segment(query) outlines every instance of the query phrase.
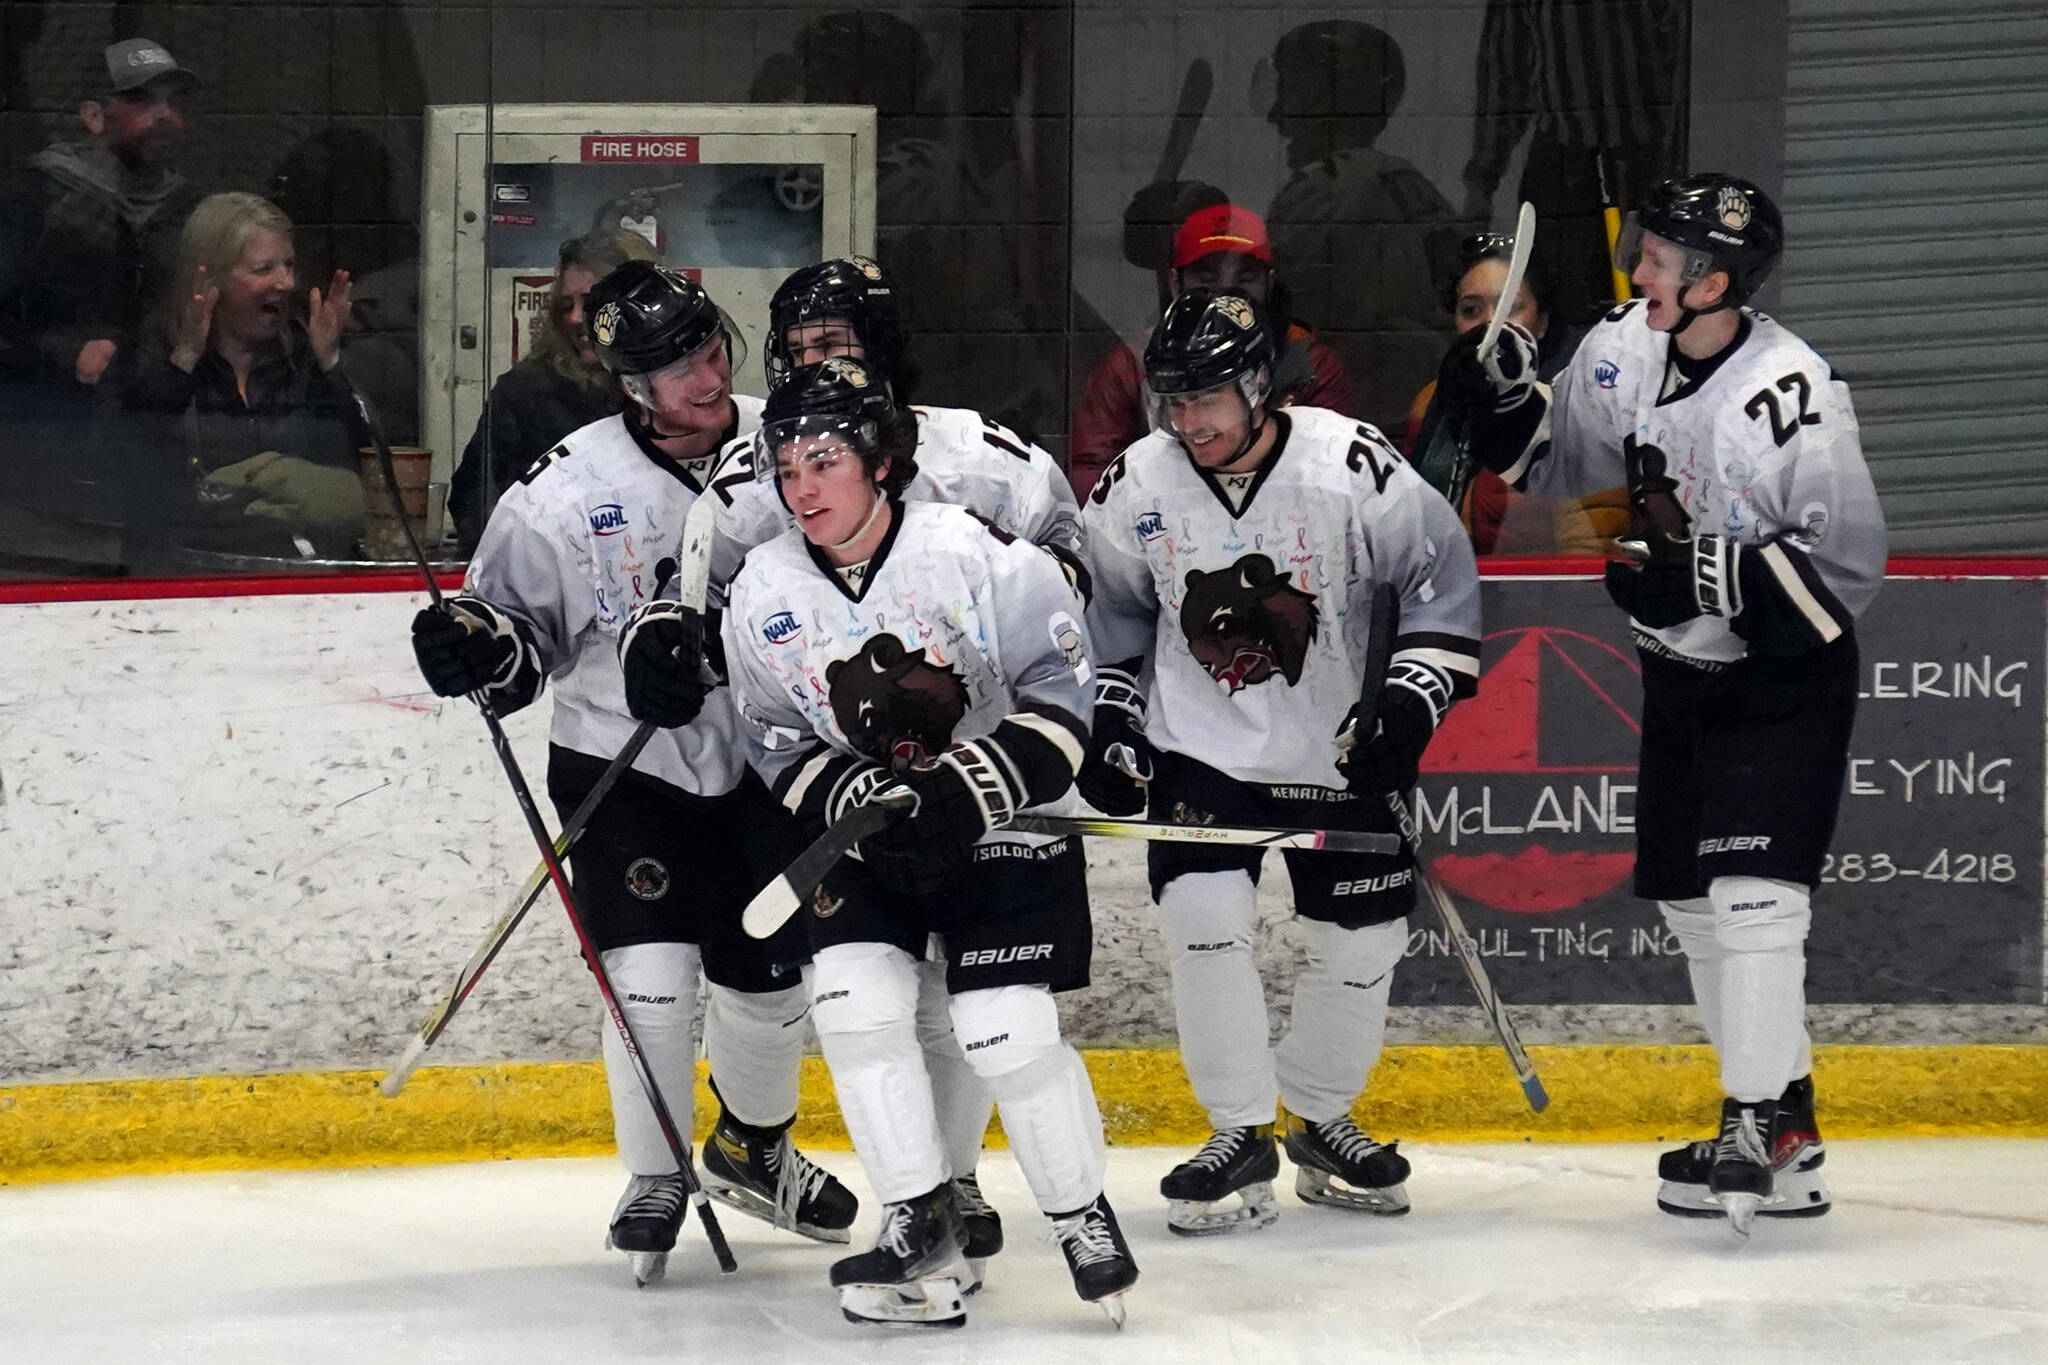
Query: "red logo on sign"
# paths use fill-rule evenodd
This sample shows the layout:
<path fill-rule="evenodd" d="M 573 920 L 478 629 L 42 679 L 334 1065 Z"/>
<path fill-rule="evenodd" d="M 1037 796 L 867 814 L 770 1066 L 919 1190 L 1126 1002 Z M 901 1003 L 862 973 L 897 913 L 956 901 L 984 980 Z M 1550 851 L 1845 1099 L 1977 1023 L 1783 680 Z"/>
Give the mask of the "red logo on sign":
<path fill-rule="evenodd" d="M 1623 700 L 1638 666 L 1624 654 L 1594 637 L 1563 629 L 1539 627 L 1501 633 L 1514 642 L 1481 678 L 1476 695 L 1453 709 L 1424 756 L 1423 771 L 1488 776 L 1487 800 L 1500 799 L 1501 813 L 1488 807 L 1480 818 L 1518 824 L 1532 812 L 1559 823 L 1577 819 L 1579 797 L 1556 787 L 1558 778 L 1632 772 L 1639 725 Z M 1444 853 L 1431 860 L 1435 872 L 1448 888 L 1486 906 L 1511 913 L 1546 914 L 1584 904 L 1614 890 L 1633 870 L 1633 852 L 1578 849 L 1557 851 L 1532 841 L 1511 852 Z"/>
<path fill-rule="evenodd" d="M 581 141 L 581 160 L 586 163 L 598 162 L 639 163 L 655 162 L 694 163 L 699 159 L 699 140 L 696 136 L 600 135 L 583 137 Z"/>

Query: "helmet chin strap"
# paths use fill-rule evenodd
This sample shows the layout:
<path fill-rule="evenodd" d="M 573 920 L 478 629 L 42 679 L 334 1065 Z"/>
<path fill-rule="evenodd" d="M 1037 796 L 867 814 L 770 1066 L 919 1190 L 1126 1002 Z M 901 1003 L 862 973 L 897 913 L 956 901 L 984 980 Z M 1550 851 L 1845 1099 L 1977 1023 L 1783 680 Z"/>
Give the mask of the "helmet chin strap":
<path fill-rule="evenodd" d="M 876 485 L 875 493 L 870 512 L 857 530 L 841 541 L 826 547 L 830 551 L 835 552 L 845 550 L 855 544 L 867 534 L 889 502 Z"/>

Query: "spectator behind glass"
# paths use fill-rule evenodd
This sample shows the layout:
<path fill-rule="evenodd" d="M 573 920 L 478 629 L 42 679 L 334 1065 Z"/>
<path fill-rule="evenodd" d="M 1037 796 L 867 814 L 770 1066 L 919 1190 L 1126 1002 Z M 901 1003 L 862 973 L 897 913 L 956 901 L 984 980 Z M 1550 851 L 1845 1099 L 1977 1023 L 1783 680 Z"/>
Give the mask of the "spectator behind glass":
<path fill-rule="evenodd" d="M 1478 555 L 1554 553 L 1592 555 L 1614 555 L 1613 538 L 1627 530 L 1628 518 L 1625 490 L 1616 489 L 1576 502 L 1533 499 L 1512 490 L 1494 473 L 1480 468 L 1474 473 L 1460 513 Z M 1483 233 L 1466 238 L 1460 245 L 1456 275 L 1445 282 L 1442 300 L 1460 334 L 1489 324 L 1505 283 L 1515 242 L 1511 234 Z M 1538 341 L 1538 377 L 1547 381 L 1567 363 L 1580 334 L 1552 322 L 1548 274 L 1533 262 L 1527 270 L 1507 319 L 1527 329 Z M 1437 383 L 1433 379 L 1416 394 L 1403 433 L 1403 450 L 1412 460 Z"/>
<path fill-rule="evenodd" d="M 1174 296 L 1191 287 L 1241 290 L 1259 303 L 1277 357 L 1273 372 L 1274 406 L 1305 405 L 1352 413 L 1350 378 L 1340 357 L 1291 315 L 1289 291 L 1273 270 L 1271 245 L 1264 222 L 1254 212 L 1225 204 L 1198 210 L 1187 218 L 1172 239 L 1170 288 Z M 1069 445 L 1068 474 L 1078 496 L 1085 498 L 1107 464 L 1148 431 L 1140 351 L 1121 342 L 1092 370 L 1074 419 Z"/>
<path fill-rule="evenodd" d="M 129 525 L 131 566 L 148 572 L 210 562 L 199 551 L 294 558 L 353 556 L 364 512 L 357 451 L 368 442 L 340 364 L 340 341 L 352 291 L 348 271 L 336 271 L 325 293 L 315 287 L 304 323 L 292 315 L 297 285 L 291 223 L 272 203 L 250 193 L 211 195 L 195 208 L 181 236 L 176 281 L 121 376 L 121 400 L 108 408 L 134 509 Z"/>
<path fill-rule="evenodd" d="M 621 411 L 624 397 L 599 361 L 584 324 L 583 304 L 592 285 L 626 260 L 655 261 L 655 250 L 644 238 L 630 232 L 609 232 L 566 240 L 560 248 L 547 310 L 537 326 L 532 349 L 494 383 L 481 418 L 452 476 L 448 504 L 458 538 L 458 558 L 472 554 L 500 494 L 543 454 L 572 431 Z"/>
<path fill-rule="evenodd" d="M 169 160 L 186 123 L 181 100 L 198 82 L 159 43 L 139 38 L 112 44 L 87 65 L 77 112 L 85 139 L 55 142 L 0 179 L 0 413 L 0 538 L 17 551 L 109 567 L 118 550 L 118 509 L 102 486 L 103 470 L 88 442 L 95 392 L 116 356 L 134 345 L 147 301 L 167 286 L 178 233 L 197 196 Z"/>
<path fill-rule="evenodd" d="M 1432 255 L 1456 237 L 1454 209 L 1425 174 L 1407 160 L 1375 146 L 1406 94 L 1405 60 L 1398 44 L 1381 28 L 1334 18 L 1302 25 L 1283 34 L 1256 77 L 1272 94 L 1266 118 L 1281 136 L 1292 177 L 1277 191 L 1268 214 L 1278 266 L 1295 290 L 1300 311 L 1344 357 L 1356 382 L 1356 413 L 1388 433 L 1397 429 L 1412 392 L 1435 373 L 1446 340 L 1432 285 Z"/>

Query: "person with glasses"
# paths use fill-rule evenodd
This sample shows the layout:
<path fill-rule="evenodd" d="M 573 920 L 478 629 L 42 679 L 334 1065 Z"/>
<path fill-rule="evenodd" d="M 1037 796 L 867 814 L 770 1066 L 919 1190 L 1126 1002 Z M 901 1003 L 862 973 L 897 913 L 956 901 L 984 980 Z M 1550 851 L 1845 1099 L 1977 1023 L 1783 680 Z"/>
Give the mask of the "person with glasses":
<path fill-rule="evenodd" d="M 460 594 L 416 615 L 412 641 L 424 677 L 439 696 L 481 694 L 501 716 L 533 702 L 549 678 L 557 686 L 547 776 L 549 794 L 566 822 L 638 727 L 626 704 L 620 653 L 630 614 L 663 586 L 663 563 L 681 555 L 684 521 L 705 487 L 720 445 L 757 425 L 762 402 L 731 392 L 735 325 L 700 287 L 681 273 L 631 260 L 600 279 L 586 299 L 590 345 L 627 400 L 620 412 L 571 432 L 509 488 L 487 523 Z M 795 825 L 747 768 L 729 690 L 707 689 L 650 742 L 595 812 L 567 857 L 580 907 L 641 1053 L 679 1127 L 690 1132 L 698 971 L 709 981 L 705 1042 L 721 1116 L 702 1153 L 706 1192 L 738 1209 L 819 1241 L 846 1242 L 858 1207 L 854 1194 L 792 1147 L 807 999 L 802 979 L 804 951 L 794 935 L 756 943 L 739 926 L 745 903 L 801 850 Z M 683 1179 L 616 1030 L 602 1034 L 615 1133 L 630 1181 L 611 1218 L 610 1245 L 629 1254 L 641 1282 L 660 1274 L 687 1206 Z"/>

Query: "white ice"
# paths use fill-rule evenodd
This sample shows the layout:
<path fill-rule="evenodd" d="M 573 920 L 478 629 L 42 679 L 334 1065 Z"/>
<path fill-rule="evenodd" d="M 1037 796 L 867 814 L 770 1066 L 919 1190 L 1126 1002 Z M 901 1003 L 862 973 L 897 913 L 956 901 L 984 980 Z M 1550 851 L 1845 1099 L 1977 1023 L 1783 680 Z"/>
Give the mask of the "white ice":
<path fill-rule="evenodd" d="M 1008 1154 L 989 1155 L 983 1185 L 1004 1215 L 1009 1241 L 961 1331 L 861 1327 L 842 1321 L 824 1276 L 838 1252 L 724 1213 L 740 1272 L 720 1277 L 692 1221 L 661 1285 L 636 1291 L 621 1255 L 601 1250 L 605 1222 L 624 1179 L 612 1160 L 580 1159 L 322 1172 L 198 1174 L 0 1189 L 0 1358 L 10 1362 L 483 1362 L 703 1361 L 716 1365 L 861 1361 L 1106 1362 L 1258 1360 L 1263 1365 L 1392 1360 L 1630 1362 L 2048 1362 L 2048 1140 L 1917 1140 L 1831 1143 L 1835 1211 L 1819 1221 L 1763 1221 L 1745 1246 L 1721 1222 L 1679 1220 L 1654 1211 L 1653 1146 L 1439 1146 L 1414 1149 L 1413 1214 L 1395 1220 L 1300 1204 L 1283 1183 L 1280 1222 L 1259 1232 L 1193 1240 L 1169 1235 L 1155 1181 L 1182 1152 L 1139 1148 L 1112 1152 L 1109 1188 L 1142 1269 L 1123 1332 L 1078 1299 Z M 820 1153 L 823 1162 L 864 1192 L 852 1154 Z M 857 1248 L 873 1230 L 871 1206 L 855 1229 Z"/>

